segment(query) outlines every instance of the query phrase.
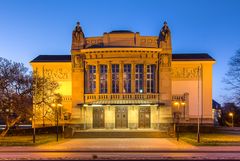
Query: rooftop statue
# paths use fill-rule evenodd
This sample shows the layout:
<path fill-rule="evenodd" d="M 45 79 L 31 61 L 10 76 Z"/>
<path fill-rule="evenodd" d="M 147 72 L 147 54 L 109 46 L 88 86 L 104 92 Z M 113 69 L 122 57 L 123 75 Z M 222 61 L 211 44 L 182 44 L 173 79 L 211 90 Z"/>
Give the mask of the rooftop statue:
<path fill-rule="evenodd" d="M 72 49 L 77 49 L 84 48 L 84 43 L 85 45 L 84 41 L 85 42 L 84 38 L 85 38 L 84 34 L 80 25 L 80 22 L 77 22 L 77 24 L 75 28 L 72 33 Z"/>
<path fill-rule="evenodd" d="M 160 41 L 166 41 L 166 36 L 170 33 L 170 29 L 169 28 L 166 21 L 165 20 L 164 25 L 160 31 L 160 34 L 159 35 Z"/>
<path fill-rule="evenodd" d="M 81 36 L 84 38 L 85 37 L 81 27 L 80 24 L 80 22 L 77 22 L 77 26 L 75 28 L 73 32 L 76 39 L 79 40 L 80 40 Z"/>

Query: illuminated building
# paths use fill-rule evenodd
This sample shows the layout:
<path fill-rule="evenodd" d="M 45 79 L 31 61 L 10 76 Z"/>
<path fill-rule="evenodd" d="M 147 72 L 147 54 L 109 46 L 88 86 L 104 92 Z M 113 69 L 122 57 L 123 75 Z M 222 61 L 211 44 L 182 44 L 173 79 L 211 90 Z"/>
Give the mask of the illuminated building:
<path fill-rule="evenodd" d="M 199 116 L 203 125 L 213 125 L 212 110 L 212 65 L 216 62 L 213 58 L 207 54 L 202 53 L 188 54 L 172 54 L 171 33 L 166 22 L 161 30 L 159 36 L 143 36 L 138 33 L 125 30 L 121 30 L 109 32 L 97 37 L 85 37 L 79 23 L 72 33 L 72 40 L 71 55 L 40 55 L 30 62 L 35 71 L 38 69 L 40 75 L 44 74 L 46 77 L 50 77 L 56 80 L 61 85 L 59 91 L 63 97 L 63 107 L 67 113 L 72 117 L 64 123 L 78 129 L 165 129 L 172 126 L 176 112 L 180 114 L 179 122 L 188 125 L 197 123 L 197 119 Z M 36 122 L 36 125 L 41 123 Z"/>

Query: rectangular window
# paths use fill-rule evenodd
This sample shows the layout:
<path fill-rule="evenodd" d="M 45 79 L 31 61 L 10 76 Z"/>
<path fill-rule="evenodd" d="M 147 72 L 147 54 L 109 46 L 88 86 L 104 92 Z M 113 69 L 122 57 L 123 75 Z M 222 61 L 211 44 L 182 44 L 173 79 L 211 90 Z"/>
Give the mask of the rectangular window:
<path fill-rule="evenodd" d="M 144 83 L 143 79 L 144 69 L 144 65 L 142 64 L 138 64 L 136 65 L 135 74 L 135 85 L 136 89 L 135 92 L 138 93 L 143 93 L 143 83 Z"/>
<path fill-rule="evenodd" d="M 92 65 L 89 65 L 88 81 L 88 85 L 89 93 L 95 93 L 96 91 L 96 66 Z"/>
<path fill-rule="evenodd" d="M 152 65 L 147 65 L 147 93 L 155 93 L 155 73 L 156 67 L 153 63 Z"/>
<path fill-rule="evenodd" d="M 100 93 L 107 93 L 107 65 L 100 65 Z"/>
<path fill-rule="evenodd" d="M 112 93 L 119 93 L 119 64 L 112 64 Z"/>
<path fill-rule="evenodd" d="M 124 64 L 123 80 L 123 93 L 131 93 L 131 64 Z"/>

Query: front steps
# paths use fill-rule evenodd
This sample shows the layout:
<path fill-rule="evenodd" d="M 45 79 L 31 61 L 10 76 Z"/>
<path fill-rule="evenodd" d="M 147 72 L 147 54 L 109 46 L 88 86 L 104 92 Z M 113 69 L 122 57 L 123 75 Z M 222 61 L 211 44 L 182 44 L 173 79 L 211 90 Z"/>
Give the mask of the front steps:
<path fill-rule="evenodd" d="M 153 130 L 79 130 L 74 132 L 72 138 L 168 138 L 173 136 L 168 132 L 166 131 Z"/>

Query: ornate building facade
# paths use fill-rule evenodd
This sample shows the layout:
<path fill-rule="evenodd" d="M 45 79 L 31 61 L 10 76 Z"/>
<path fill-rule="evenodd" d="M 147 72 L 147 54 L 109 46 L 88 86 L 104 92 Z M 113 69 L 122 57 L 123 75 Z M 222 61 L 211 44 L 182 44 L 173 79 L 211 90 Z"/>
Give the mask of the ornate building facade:
<path fill-rule="evenodd" d="M 76 129 L 165 129 L 171 127 L 176 121 L 182 124 L 196 124 L 199 118 L 202 124 L 209 125 L 213 125 L 212 110 L 212 66 L 215 61 L 212 57 L 207 54 L 172 54 L 171 33 L 166 21 L 160 31 L 159 36 L 143 36 L 139 34 L 141 33 L 124 30 L 113 31 L 98 37 L 85 37 L 79 22 L 72 33 L 72 40 L 71 55 L 40 55 L 30 62 L 34 71 L 39 71 L 38 74 L 46 77 L 50 77 L 59 82 L 61 88 L 57 91 L 63 95 L 62 118 L 68 118 L 61 122 Z M 35 125 L 41 125 L 41 121 L 36 121 Z M 50 120 L 47 124 L 53 124 Z"/>

